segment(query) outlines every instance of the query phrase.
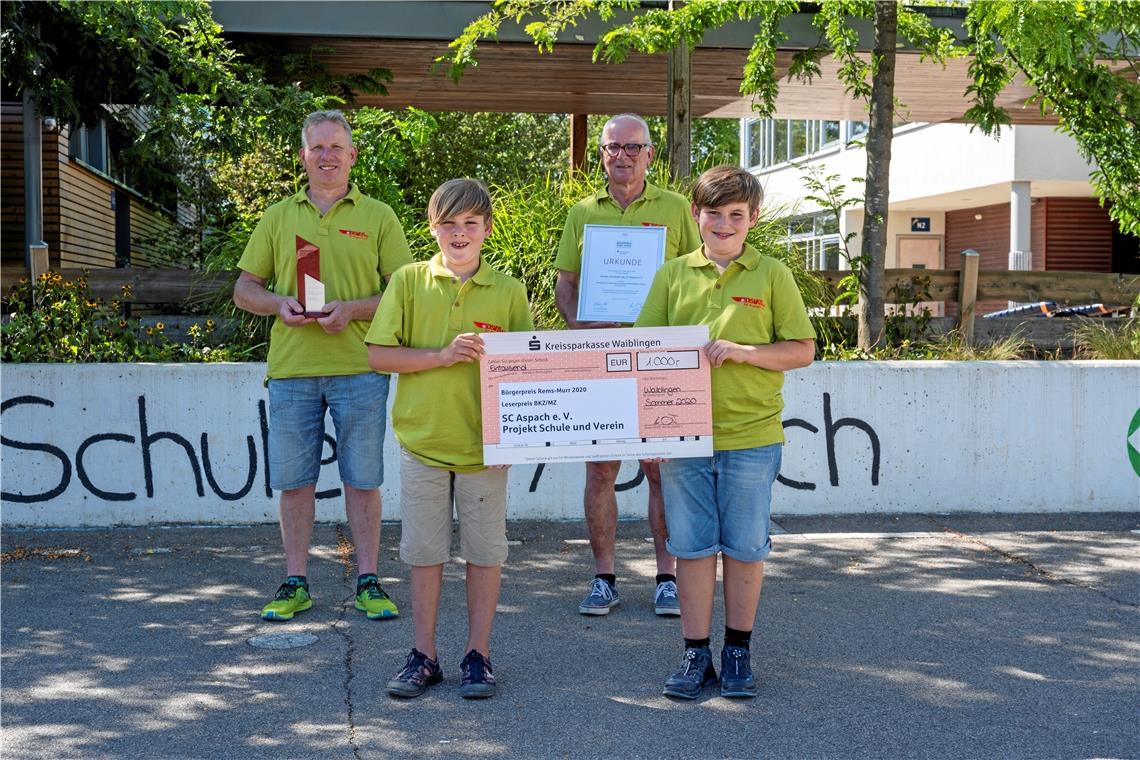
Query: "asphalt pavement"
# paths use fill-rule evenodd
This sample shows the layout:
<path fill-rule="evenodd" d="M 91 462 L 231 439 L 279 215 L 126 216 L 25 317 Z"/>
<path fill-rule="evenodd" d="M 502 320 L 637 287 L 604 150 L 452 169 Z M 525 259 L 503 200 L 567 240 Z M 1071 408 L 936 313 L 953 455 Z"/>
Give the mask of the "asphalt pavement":
<path fill-rule="evenodd" d="M 606 617 L 582 617 L 576 610 L 593 572 L 583 523 L 511 523 L 511 547 L 492 644 L 499 694 L 491 700 L 465 701 L 458 695 L 458 667 L 466 632 L 462 563 L 447 565 L 438 640 L 445 681 L 422 698 L 397 702 L 383 691 L 413 643 L 407 569 L 397 559 L 398 525 L 384 524 L 381 579 L 404 613 L 397 620 L 369 621 L 353 608 L 354 569 L 345 527 L 318 524 L 309 576 L 315 606 L 289 623 L 262 623 L 257 612 L 281 580 L 283 563 L 277 526 L 161 527 L 84 530 L 3 530 L 0 588 L 0 753 L 6 758 L 951 758 L 1140 758 L 1140 513 L 1100 515 L 963 515 L 779 518 L 753 643 L 753 663 L 761 688 L 755 700 L 726 700 L 710 689 L 694 703 L 661 696 L 662 680 L 678 665 L 682 649 L 679 621 L 652 613 L 653 555 L 645 522 L 621 522 L 618 549 L 620 606 Z M 718 656 L 724 618 L 718 598 L 713 633 L 714 658 Z"/>

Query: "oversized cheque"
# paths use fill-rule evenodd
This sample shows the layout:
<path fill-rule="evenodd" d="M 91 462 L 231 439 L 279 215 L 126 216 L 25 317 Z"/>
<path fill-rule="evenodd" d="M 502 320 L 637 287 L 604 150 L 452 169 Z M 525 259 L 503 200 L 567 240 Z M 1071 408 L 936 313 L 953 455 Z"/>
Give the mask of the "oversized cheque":
<path fill-rule="evenodd" d="M 482 334 L 486 349 L 480 365 L 484 454 L 484 464 L 502 464 L 712 456 L 712 418 L 710 369 L 702 349 L 709 339 L 706 325 L 695 326 Z"/>

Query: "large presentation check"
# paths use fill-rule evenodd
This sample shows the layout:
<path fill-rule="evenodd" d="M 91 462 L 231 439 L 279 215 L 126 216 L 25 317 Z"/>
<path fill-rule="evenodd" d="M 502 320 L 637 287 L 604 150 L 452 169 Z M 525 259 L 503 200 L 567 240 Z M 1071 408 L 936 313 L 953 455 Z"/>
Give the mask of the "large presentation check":
<path fill-rule="evenodd" d="M 480 363 L 484 456 L 484 464 L 505 464 L 712 456 L 712 419 L 710 371 L 703 349 L 709 338 L 706 325 L 695 326 L 481 334 L 487 349 Z"/>

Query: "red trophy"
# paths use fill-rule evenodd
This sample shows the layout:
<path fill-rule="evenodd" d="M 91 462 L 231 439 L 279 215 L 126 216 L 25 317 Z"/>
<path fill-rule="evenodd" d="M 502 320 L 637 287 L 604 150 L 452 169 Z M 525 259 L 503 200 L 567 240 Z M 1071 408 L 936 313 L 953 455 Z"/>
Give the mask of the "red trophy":
<path fill-rule="evenodd" d="M 319 317 L 324 316 L 323 308 L 325 304 L 325 287 L 320 279 L 319 248 L 298 235 L 296 242 L 297 298 L 302 305 L 304 316 L 309 317 Z"/>

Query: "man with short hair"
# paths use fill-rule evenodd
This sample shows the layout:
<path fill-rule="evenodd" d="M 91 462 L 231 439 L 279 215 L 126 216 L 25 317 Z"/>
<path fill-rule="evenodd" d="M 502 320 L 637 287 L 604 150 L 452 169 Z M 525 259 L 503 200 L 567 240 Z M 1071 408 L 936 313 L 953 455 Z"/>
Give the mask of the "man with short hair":
<path fill-rule="evenodd" d="M 300 157 L 309 183 L 296 194 L 270 207 L 255 229 L 237 266 L 242 270 L 234 288 L 234 305 L 254 314 L 274 317 L 267 365 L 270 485 L 280 491 L 280 522 L 288 575 L 261 614 L 264 620 L 287 620 L 312 606 L 306 574 L 310 541 L 315 517 L 315 491 L 321 465 L 326 410 L 331 414 L 337 438 L 336 454 L 359 571 L 355 604 L 370 619 L 397 617 L 399 611 L 379 583 L 377 574 L 381 515 L 382 458 L 389 377 L 370 370 L 364 336 L 381 298 L 381 281 L 412 259 L 400 222 L 390 207 L 361 193 L 348 179 L 358 154 L 348 122 L 339 110 L 310 113 L 302 125 Z M 297 298 L 297 250 L 302 244 L 319 250 L 319 279 L 325 287 L 325 302 L 314 317 Z"/>
<path fill-rule="evenodd" d="M 608 185 L 580 201 L 568 212 L 555 263 L 558 271 L 555 289 L 556 304 L 569 329 L 617 327 L 616 323 L 578 322 L 577 305 L 585 224 L 667 227 L 665 260 L 694 251 L 701 243 L 688 200 L 676 193 L 654 186 L 645 179 L 655 152 L 647 122 L 635 114 L 619 114 L 605 123 L 599 143 L 599 150 Z M 614 551 L 617 523 L 615 484 L 621 462 L 617 461 L 587 462 L 584 508 L 596 574 L 578 610 L 585 615 L 606 615 L 618 602 Z M 640 464 L 649 486 L 648 515 L 655 548 L 657 568 L 654 608 L 657 615 L 679 616 L 674 560 L 664 545 L 667 538 L 658 464 L 644 461 Z"/>

